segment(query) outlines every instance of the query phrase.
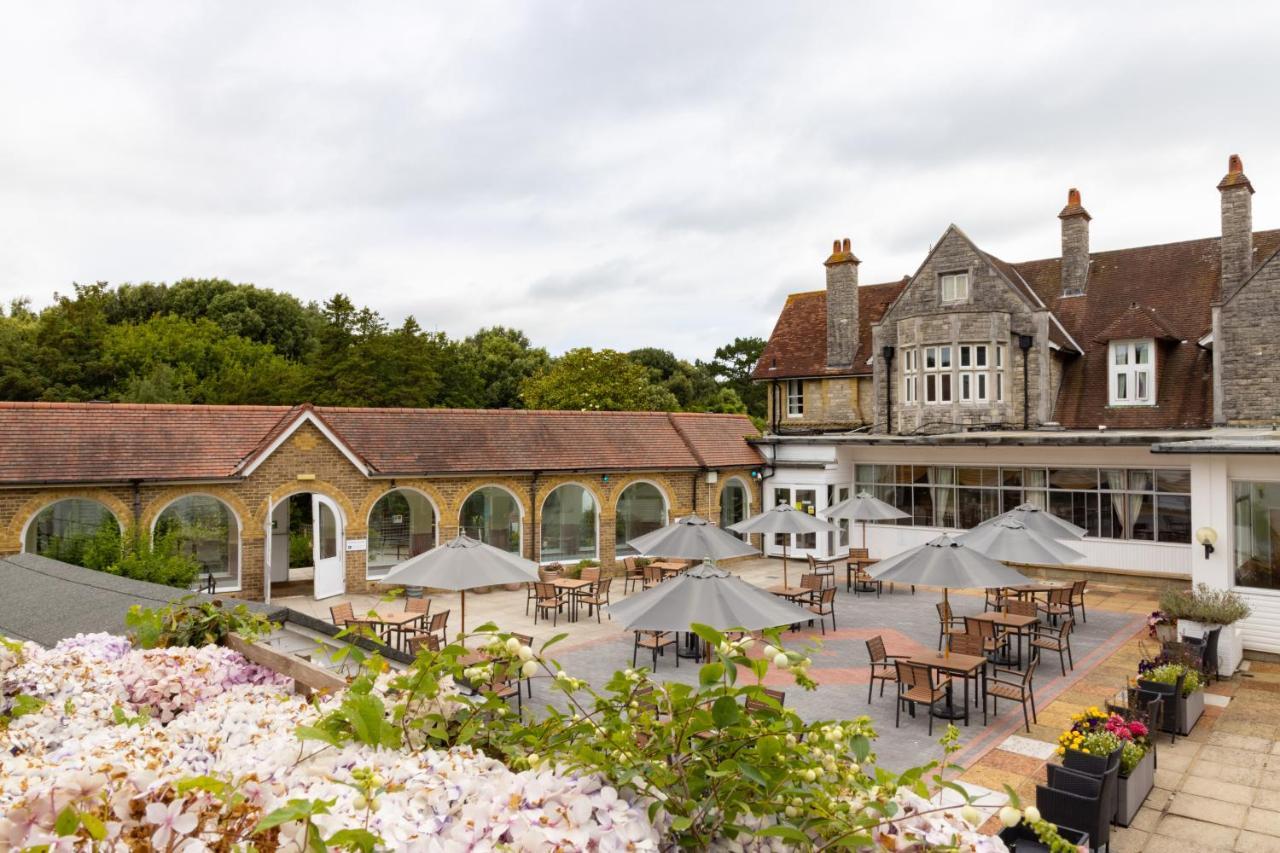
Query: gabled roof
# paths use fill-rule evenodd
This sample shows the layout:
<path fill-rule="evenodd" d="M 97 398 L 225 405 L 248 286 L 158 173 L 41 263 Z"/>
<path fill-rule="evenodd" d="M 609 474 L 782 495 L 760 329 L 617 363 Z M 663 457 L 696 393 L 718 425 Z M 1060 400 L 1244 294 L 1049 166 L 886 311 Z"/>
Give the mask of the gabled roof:
<path fill-rule="evenodd" d="M 871 373 L 871 325 L 879 320 L 907 283 L 904 279 L 896 282 L 860 286 L 858 290 L 859 306 L 859 345 L 851 367 L 827 367 L 826 334 L 826 307 L 825 290 L 792 294 L 788 296 L 782 312 L 751 376 L 758 380 L 812 377 L 866 375 Z"/>
<path fill-rule="evenodd" d="M 360 471 L 370 476 L 420 476 L 539 471 L 697 470 L 703 468 L 755 467 L 763 458 L 745 439 L 758 433 L 747 416 L 692 413 L 413 409 L 361 409 L 300 406 L 202 406 L 0 402 L 0 483 L 12 484 L 214 480 L 245 477 L 303 424 L 315 425 Z"/>
<path fill-rule="evenodd" d="M 1155 309 L 1135 302 L 1116 317 L 1109 325 L 1094 336 L 1093 341 L 1100 343 L 1131 339 L 1151 339 L 1175 341 L 1180 340 L 1179 336 L 1171 329 L 1170 325 L 1161 318 Z"/>

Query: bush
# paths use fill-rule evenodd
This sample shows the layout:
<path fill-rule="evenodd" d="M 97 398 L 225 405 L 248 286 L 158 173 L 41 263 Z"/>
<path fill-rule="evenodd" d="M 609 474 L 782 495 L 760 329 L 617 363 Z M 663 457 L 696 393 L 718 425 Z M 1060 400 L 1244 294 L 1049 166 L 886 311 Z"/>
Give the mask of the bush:
<path fill-rule="evenodd" d="M 274 626 L 265 616 L 251 612 L 244 603 L 228 609 L 219 598 L 208 602 L 195 602 L 193 596 L 188 596 L 164 608 L 152 609 L 134 605 L 126 616 L 126 625 L 130 630 L 129 637 L 136 647 L 146 649 L 185 646 L 224 645 L 228 634 L 238 633 L 251 640 L 269 633 Z"/>
<path fill-rule="evenodd" d="M 1194 668 L 1181 663 L 1155 663 L 1144 670 L 1144 664 L 1152 664 L 1152 662 L 1144 662 L 1139 664 L 1139 679 L 1169 685 L 1173 685 L 1177 683 L 1178 676 L 1185 673 L 1181 695 L 1185 697 L 1201 688 L 1200 673 Z"/>
<path fill-rule="evenodd" d="M 105 569 L 109 573 L 138 580 L 184 589 L 189 588 L 203 570 L 201 564 L 192 557 L 181 553 L 175 534 L 162 535 L 154 540 L 149 536 L 134 537 L 126 534 L 122 554 L 116 562 Z"/>
<path fill-rule="evenodd" d="M 1192 589 L 1167 588 L 1160 595 L 1160 610 L 1169 617 L 1212 625 L 1229 625 L 1246 618 L 1251 614 L 1251 609 L 1241 596 L 1230 590 L 1211 588 L 1202 582 Z"/>

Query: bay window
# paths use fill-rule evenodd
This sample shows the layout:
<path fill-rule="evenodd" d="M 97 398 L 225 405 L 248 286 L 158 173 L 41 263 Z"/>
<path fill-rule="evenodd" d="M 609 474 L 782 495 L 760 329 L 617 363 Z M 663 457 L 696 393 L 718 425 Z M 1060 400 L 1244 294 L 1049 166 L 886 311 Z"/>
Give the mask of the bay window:
<path fill-rule="evenodd" d="M 919 352 L 913 349 L 906 349 L 903 353 L 903 382 L 902 399 L 904 403 L 913 404 L 917 402 L 918 387 L 917 382 L 917 376 Z"/>
<path fill-rule="evenodd" d="M 923 365 L 925 385 L 925 404 L 946 404 L 952 402 L 952 348 L 948 346 L 924 347 Z"/>
<path fill-rule="evenodd" d="M 1155 380 L 1154 345 L 1151 339 L 1126 341 L 1114 341 L 1109 344 L 1108 360 L 1109 366 L 1109 397 L 1111 405 L 1149 405 L 1155 403 Z"/>

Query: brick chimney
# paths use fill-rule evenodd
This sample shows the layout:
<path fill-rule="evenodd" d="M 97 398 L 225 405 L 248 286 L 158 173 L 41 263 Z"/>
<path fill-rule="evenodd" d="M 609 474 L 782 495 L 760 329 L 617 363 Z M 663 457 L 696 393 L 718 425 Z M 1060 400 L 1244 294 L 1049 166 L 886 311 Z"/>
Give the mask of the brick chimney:
<path fill-rule="evenodd" d="M 827 345 L 827 366 L 832 367 L 852 367 L 858 344 L 858 271 L 859 259 L 852 254 L 849 238 L 833 241 L 832 254 L 825 262 L 826 271 Z"/>
<path fill-rule="evenodd" d="M 1255 192 L 1250 181 L 1244 173 L 1241 158 L 1235 154 L 1229 156 L 1228 172 L 1218 185 L 1221 198 L 1221 222 L 1222 234 L 1220 242 L 1221 262 L 1221 273 L 1219 298 L 1226 298 L 1251 274 L 1253 265 L 1251 196 Z"/>
<path fill-rule="evenodd" d="M 1061 222 L 1061 291 L 1064 296 L 1085 294 L 1089 268 L 1089 223 L 1092 217 L 1082 205 L 1079 190 L 1071 187 L 1068 192 L 1067 203 L 1059 214 Z"/>

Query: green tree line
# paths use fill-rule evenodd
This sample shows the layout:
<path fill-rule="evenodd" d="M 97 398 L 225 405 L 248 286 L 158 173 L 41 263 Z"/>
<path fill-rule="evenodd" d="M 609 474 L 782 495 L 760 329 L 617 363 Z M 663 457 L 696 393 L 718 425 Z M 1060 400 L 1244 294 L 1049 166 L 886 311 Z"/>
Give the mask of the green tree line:
<path fill-rule="evenodd" d="M 15 300 L 0 316 L 0 399 L 15 400 L 225 404 L 292 404 L 309 401 L 318 405 L 744 412 L 762 420 L 765 392 L 748 378 L 764 344 L 760 338 L 739 338 L 719 348 L 710 362 L 681 360 L 666 349 L 646 348 L 629 351 L 575 349 L 554 358 L 518 330 L 494 325 L 459 340 L 425 329 L 412 317 L 393 327 L 379 313 L 339 293 L 321 304 L 251 285 L 215 279 L 188 279 L 171 284 L 75 285 L 72 294 L 57 294 L 50 306 L 35 312 L 27 299 Z"/>

